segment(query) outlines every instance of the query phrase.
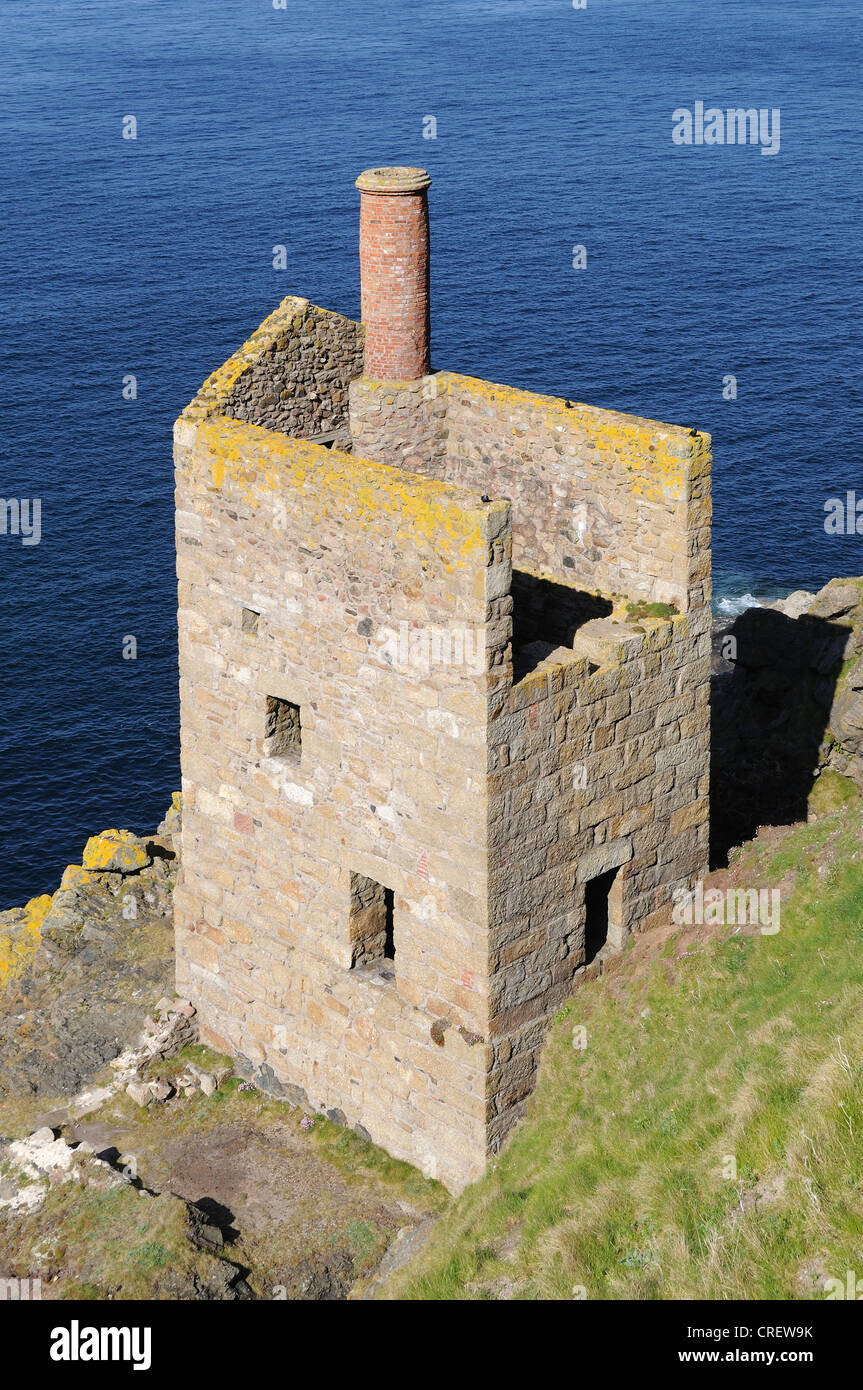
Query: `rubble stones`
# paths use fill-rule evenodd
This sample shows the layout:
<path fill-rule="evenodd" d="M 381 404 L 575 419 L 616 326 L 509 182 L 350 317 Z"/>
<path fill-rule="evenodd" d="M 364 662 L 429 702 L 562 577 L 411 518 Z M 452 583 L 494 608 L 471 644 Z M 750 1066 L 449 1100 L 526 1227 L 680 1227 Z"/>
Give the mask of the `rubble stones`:
<path fill-rule="evenodd" d="M 163 1078 L 159 1078 L 149 1083 L 149 1088 L 153 1099 L 161 1103 L 166 1101 L 175 1094 L 174 1087 Z"/>
<path fill-rule="evenodd" d="M 127 1051 L 114 1059 L 111 1065 L 117 1068 L 121 1076 L 130 1074 L 134 1076 L 145 1066 L 155 1061 L 165 1061 L 177 1056 L 185 1047 L 197 1039 L 197 1026 L 181 1007 L 186 1001 L 181 1001 L 164 1009 L 158 1023 L 148 1016 L 136 1049 Z"/>

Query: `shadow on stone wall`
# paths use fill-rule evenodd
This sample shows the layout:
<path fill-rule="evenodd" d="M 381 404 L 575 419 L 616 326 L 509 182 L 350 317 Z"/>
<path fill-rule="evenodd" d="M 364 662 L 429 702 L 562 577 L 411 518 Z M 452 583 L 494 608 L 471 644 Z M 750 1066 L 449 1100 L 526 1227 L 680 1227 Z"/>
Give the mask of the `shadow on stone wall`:
<path fill-rule="evenodd" d="M 759 826 L 789 824 L 807 818 L 809 797 L 819 770 L 829 760 L 826 736 L 838 680 L 853 628 L 808 613 L 796 619 L 770 608 L 750 608 L 735 619 L 714 621 L 711 727 L 711 865 L 724 865 L 730 849 L 755 835 Z"/>
<path fill-rule="evenodd" d="M 609 616 L 613 610 L 613 602 L 603 597 L 521 571 L 513 570 L 511 586 L 513 605 L 513 679 L 518 682 L 558 648 L 572 649 L 575 634 L 588 621 Z"/>
<path fill-rule="evenodd" d="M 511 588 L 513 603 L 513 647 L 517 648 L 536 641 L 548 643 L 550 650 L 560 646 L 571 648 L 576 631 L 586 622 L 610 615 L 614 606 L 609 599 L 517 570 L 513 570 Z"/>

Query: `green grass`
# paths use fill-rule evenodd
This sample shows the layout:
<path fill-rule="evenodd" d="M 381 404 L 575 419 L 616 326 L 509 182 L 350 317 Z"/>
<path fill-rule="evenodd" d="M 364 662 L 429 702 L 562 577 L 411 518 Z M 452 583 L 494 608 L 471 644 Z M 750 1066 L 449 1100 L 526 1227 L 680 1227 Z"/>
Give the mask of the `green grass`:
<path fill-rule="evenodd" d="M 366 1184 L 375 1183 L 383 1189 L 401 1193 L 409 1202 L 415 1202 L 425 1211 L 441 1211 L 449 1205 L 450 1200 L 446 1191 L 438 1181 L 427 1178 L 412 1165 L 392 1157 L 376 1145 L 357 1136 L 350 1130 L 334 1125 L 319 1114 L 314 1114 L 315 1123 L 309 1137 L 317 1152 L 336 1167 L 342 1176 Z"/>
<path fill-rule="evenodd" d="M 668 618 L 677 614 L 678 610 L 675 604 L 657 602 L 639 601 L 634 603 L 630 602 L 626 604 L 627 615 L 627 621 L 636 621 L 643 618 Z"/>
<path fill-rule="evenodd" d="M 637 1299 L 824 1298 L 824 1281 L 863 1267 L 863 864 L 859 858 L 863 816 L 847 810 L 815 825 L 797 827 L 772 848 L 756 843 L 735 860 L 737 883 L 772 887 L 793 872 L 793 893 L 782 905 L 781 931 L 773 936 L 734 934 L 734 928 L 692 929 L 647 954 L 644 936 L 618 973 L 582 986 L 551 1029 L 531 1110 L 492 1169 L 445 1214 L 419 1258 L 388 1285 L 385 1296 L 414 1298 Z M 574 1025 L 587 1028 L 586 1050 L 572 1047 Z"/>
<path fill-rule="evenodd" d="M 117 1297 L 140 1300 L 176 1297 L 178 1288 L 186 1288 L 182 1296 L 189 1297 L 195 1278 L 205 1282 L 219 1265 L 221 1257 L 198 1249 L 191 1240 L 186 1205 L 171 1196 L 142 1199 L 133 1187 L 82 1187 L 79 1182 L 65 1181 L 49 1186 L 39 1216 L 12 1213 L 0 1228 L 0 1263 L 19 1277 L 31 1277 L 35 1270 L 47 1285 L 54 1285 L 53 1297 L 95 1300 Z"/>
<path fill-rule="evenodd" d="M 808 805 L 811 813 L 818 815 L 828 814 L 859 802 L 860 792 L 855 782 L 830 768 L 825 768 L 815 782 L 810 793 Z"/>

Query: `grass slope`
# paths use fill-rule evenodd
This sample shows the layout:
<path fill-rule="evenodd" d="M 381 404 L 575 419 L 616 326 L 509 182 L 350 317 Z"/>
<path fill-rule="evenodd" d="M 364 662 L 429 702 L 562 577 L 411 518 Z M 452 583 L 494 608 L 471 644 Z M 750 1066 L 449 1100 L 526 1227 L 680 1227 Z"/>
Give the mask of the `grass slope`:
<path fill-rule="evenodd" d="M 825 1298 L 824 1280 L 863 1272 L 863 1201 L 861 1197 L 863 1113 L 863 873 L 861 812 L 846 810 L 811 825 L 765 834 L 739 852 L 731 870 L 711 878 L 721 886 L 779 886 L 783 889 L 781 929 L 775 936 L 729 926 L 673 927 L 635 939 L 619 971 L 582 987 L 558 1017 L 549 1038 L 531 1111 L 489 1173 L 465 1192 L 439 1224 L 418 1260 L 389 1283 L 384 1296 L 413 1298 L 638 1299 Z M 586 1050 L 573 1048 L 573 1029 L 587 1029 Z"/>

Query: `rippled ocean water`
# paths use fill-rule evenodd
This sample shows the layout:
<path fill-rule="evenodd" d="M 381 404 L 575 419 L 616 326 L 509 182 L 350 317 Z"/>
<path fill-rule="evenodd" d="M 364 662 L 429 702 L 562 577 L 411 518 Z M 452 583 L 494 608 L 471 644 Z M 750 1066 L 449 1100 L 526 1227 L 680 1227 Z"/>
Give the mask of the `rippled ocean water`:
<path fill-rule="evenodd" d="M 860 14 L 853 0 L 590 0 L 583 11 L 564 0 L 286 0 L 137 0 L 4 0 L 0 124 L 6 182 L 1 273 L 5 309 L 0 497 L 42 499 L 40 544 L 0 534 L 0 906 L 52 888 L 91 832 L 109 825 L 154 828 L 179 780 L 172 514 L 171 423 L 201 382 L 288 292 L 358 317 L 356 173 L 376 163 L 424 164 L 432 175 L 434 365 L 706 429 L 714 435 L 715 585 L 719 601 L 769 596 L 863 569 L 860 537 L 824 534 L 824 500 L 860 486 L 859 269 Z M 781 109 L 781 151 L 771 158 L 753 146 L 679 147 L 671 143 L 672 111 L 704 104 Z M 273 270 L 272 246 L 288 246 L 288 270 Z M 121 138 L 125 116 L 136 116 L 137 140 Z M 123 399 L 123 377 L 136 376 L 137 400 Z M 587 269 L 572 268 L 574 245 L 586 247 Z M 737 400 L 722 398 L 727 376 L 737 377 Z M 122 659 L 126 638 L 136 638 L 137 660 Z"/>

